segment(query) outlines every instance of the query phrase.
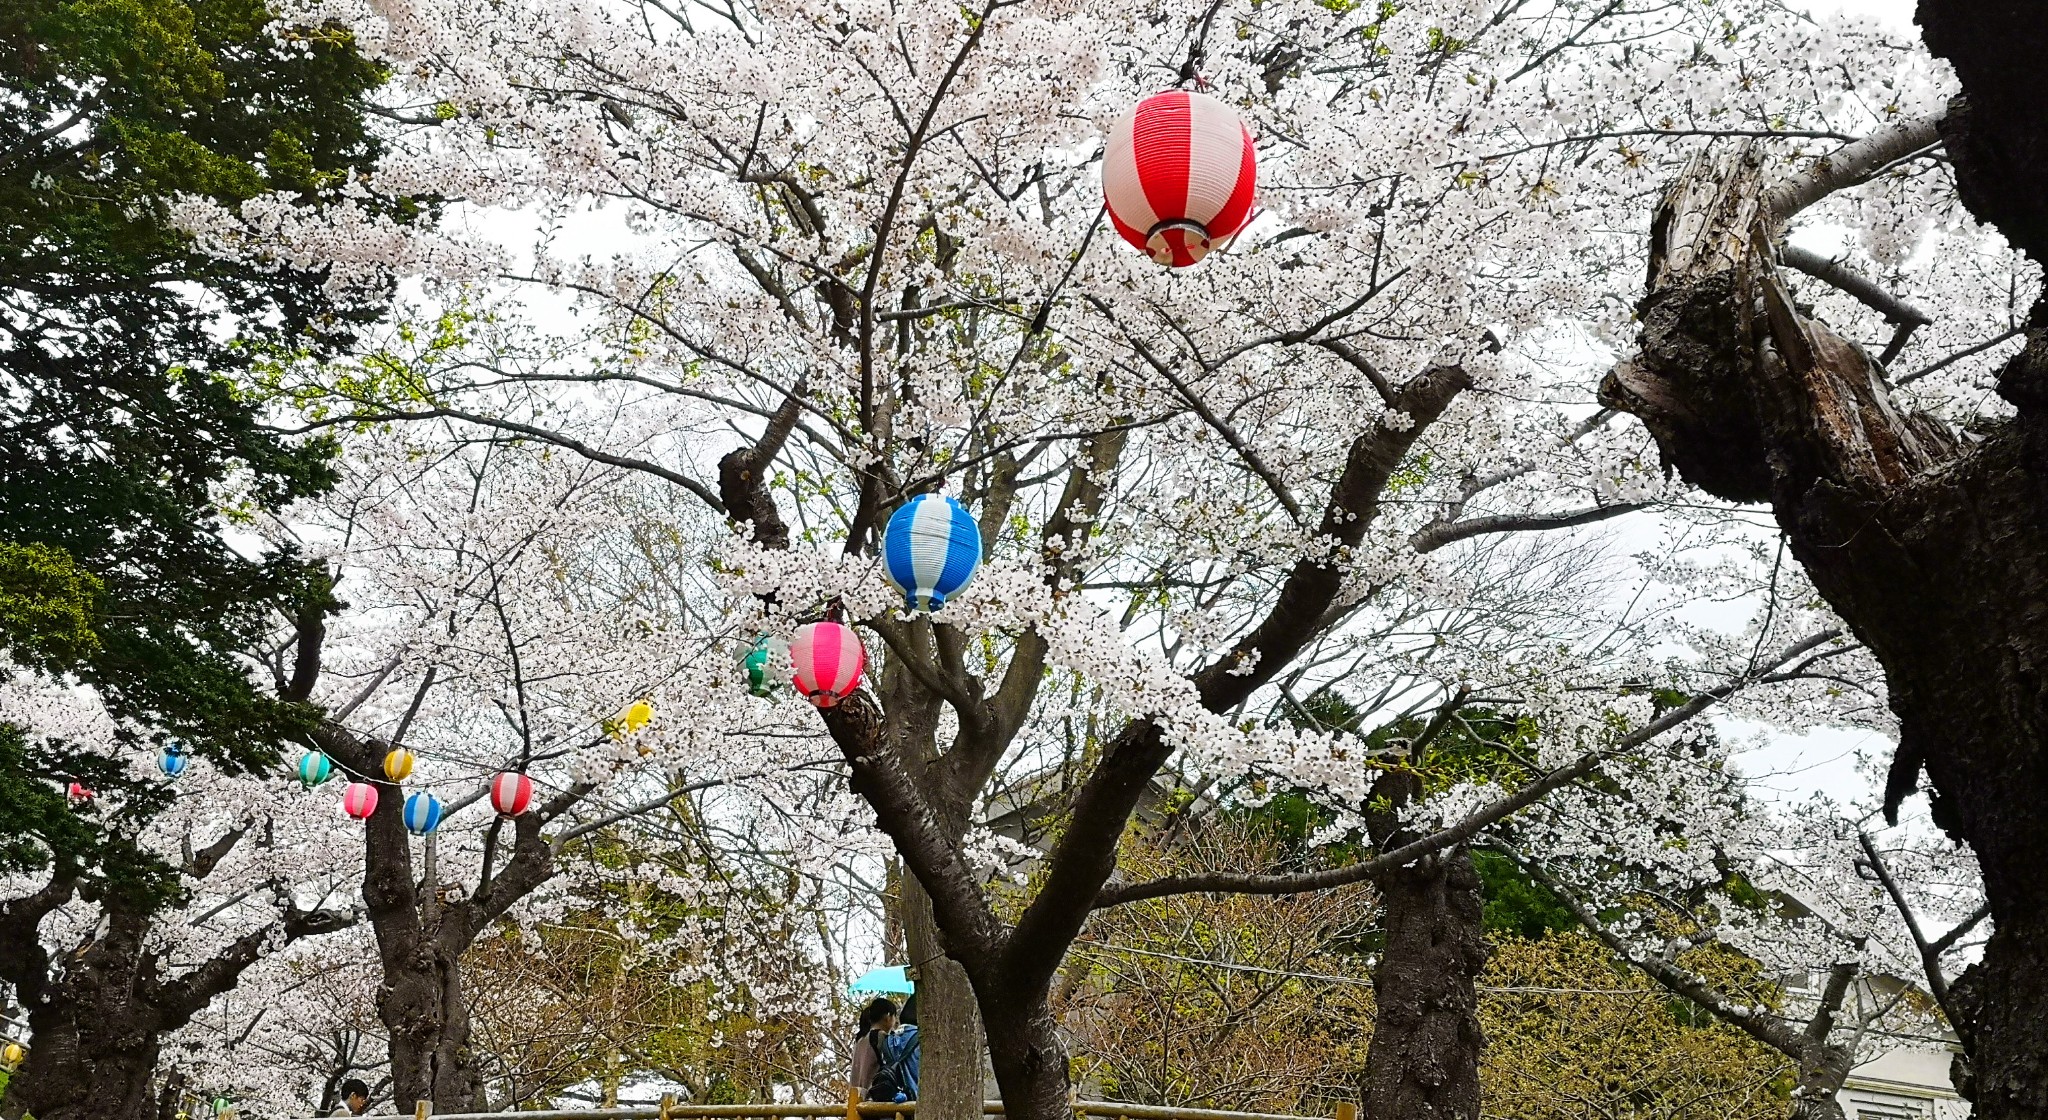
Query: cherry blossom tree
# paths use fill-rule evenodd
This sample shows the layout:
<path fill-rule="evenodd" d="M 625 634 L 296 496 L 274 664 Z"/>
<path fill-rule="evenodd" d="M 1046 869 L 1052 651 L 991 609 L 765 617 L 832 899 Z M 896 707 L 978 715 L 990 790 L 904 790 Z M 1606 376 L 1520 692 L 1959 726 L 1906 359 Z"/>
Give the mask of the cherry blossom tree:
<path fill-rule="evenodd" d="M 1980 926 L 1987 914 L 1976 869 L 1964 849 L 1922 827 L 1881 842 L 1858 826 L 1859 814 L 1820 797 L 1782 809 L 1751 800 L 1725 743 L 1706 735 L 1673 759 L 1607 768 L 1605 781 L 1551 798 L 1497 841 L 1616 955 L 1692 1004 L 1784 1055 L 1798 1078 L 1792 1093 L 1793 1116 L 1841 1120 L 1839 1094 L 1852 1069 L 1903 1037 L 1935 1041 L 1954 1016 L 1950 985 L 1971 953 L 1982 948 Z M 1710 980 L 1683 959 L 1687 953 L 1718 949 L 1758 963 L 1764 975 L 1805 990 L 1780 1008 L 1749 990 Z M 1605 839 L 1592 840 L 1591 820 L 1604 823 Z"/>
<path fill-rule="evenodd" d="M 489 1066 L 471 1042 L 472 993 L 465 991 L 463 956 L 504 917 L 531 924 L 589 907 L 588 892 L 630 873 L 582 851 L 617 825 L 649 813 L 674 813 L 711 790 L 754 804 L 810 805 L 810 812 L 760 822 L 757 842 L 781 845 L 781 873 L 807 876 L 802 900 L 839 890 L 820 868 L 845 856 L 852 801 L 843 791 L 819 798 L 818 747 L 786 732 L 793 712 L 764 709 L 740 684 L 737 647 L 721 622 L 700 620 L 691 583 L 703 581 L 704 563 L 685 537 L 642 538 L 626 527 L 645 525 L 632 473 L 518 439 L 425 439 L 424 429 L 356 432 L 333 500 L 281 525 L 324 561 L 346 606 L 338 615 L 301 618 L 283 638 L 300 673 L 292 687 L 330 714 L 309 740 L 341 770 L 380 791 L 363 831 L 361 897 L 378 956 L 376 999 L 397 1100 L 429 1100 L 444 1111 L 487 1106 Z M 685 922 L 669 930 L 674 954 L 702 948 L 714 934 L 735 973 L 803 948 L 769 927 Z M 536 786 L 531 809 L 510 817 L 491 813 L 485 790 L 498 772 L 525 773 Z M 449 811 L 423 852 L 402 821 L 405 798 L 433 792 Z M 759 981 L 748 987 L 767 1006 L 817 1014 L 819 985 L 804 980 L 776 993 Z M 668 890 L 706 896 L 717 884 L 693 882 L 684 869 L 643 862 L 640 873 Z M 405 784 L 386 779 L 385 756 L 402 747 L 419 757 L 419 771 Z M 672 852 L 690 840 L 638 840 Z M 577 874 L 561 882 L 565 856 Z"/>
<path fill-rule="evenodd" d="M 190 1023 L 255 964 L 284 944 L 349 927 L 361 916 L 350 900 L 351 868 L 308 856 L 331 850 L 345 823 L 332 799 L 279 799 L 274 780 L 217 768 L 205 758 L 193 758 L 168 804 L 131 814 L 119 794 L 99 794 L 73 811 L 107 818 L 108 831 L 137 854 L 169 865 L 176 877 L 168 903 L 157 885 L 63 867 L 8 875 L 0 912 L 0 974 L 24 1005 L 32 1038 L 28 1061 L 10 1081 L 1 1109 L 9 1118 L 156 1117 L 163 1113 L 155 1081 L 165 1036 Z M 0 710 L 10 724 L 128 759 L 128 781 L 143 789 L 166 783 L 152 757 L 119 748 L 115 721 L 92 696 L 14 681 L 0 695 Z M 180 1083 L 174 1074 L 162 1087 L 165 1101 L 175 1101 Z"/>
<path fill-rule="evenodd" d="M 2038 786 L 2041 654 L 2036 439 L 2041 211 L 2037 192 L 2026 191 L 2042 141 L 2034 106 L 2040 76 L 2014 53 L 2039 42 L 2040 27 L 2017 14 L 1931 0 L 1918 7 L 1929 47 L 1953 64 L 1960 92 L 1936 107 L 1900 107 L 1897 123 L 1815 165 L 1787 164 L 1769 150 L 1743 147 L 1687 167 L 1657 205 L 1639 351 L 1607 380 L 1607 399 L 1639 416 L 1656 436 L 1664 460 L 1702 490 L 1733 501 L 1766 503 L 1813 583 L 1884 664 L 1899 728 L 1884 808 L 1891 814 L 1927 780 L 1934 821 L 1973 851 L 1982 871 L 1993 929 L 1980 962 L 1953 985 L 1948 998 L 1971 1053 L 1964 1086 L 1981 1117 L 2037 1116 L 2048 1106 L 2048 1054 L 2042 1046 L 2044 928 L 2037 868 L 2044 840 L 2028 791 Z M 1821 276 L 1850 295 L 1803 304 L 1783 267 L 1802 269 L 1799 238 L 1830 221 L 1865 231 Z M 1945 334 L 1943 349 L 1908 363 L 1902 343 L 1922 320 Z M 1897 324 L 1881 354 L 1857 343 L 1874 335 L 1873 314 Z M 1957 285 L 1980 293 L 1975 311 L 1949 302 Z M 1988 243 L 1971 216 L 1995 226 L 2011 247 Z"/>
<path fill-rule="evenodd" d="M 1866 150 L 1894 118 L 1932 111 L 1946 93 L 1931 59 L 1858 25 L 1822 25 L 1759 3 L 1144 4 L 1112 11 L 1037 0 L 938 5 L 322 0 L 296 14 L 349 26 L 395 73 L 390 114 L 403 124 L 372 185 L 463 200 L 474 217 L 525 206 L 538 221 L 531 245 L 454 223 L 429 236 L 369 213 L 316 220 L 257 202 L 234 211 L 194 200 L 180 214 L 204 244 L 332 270 L 337 282 L 425 274 L 445 306 L 480 297 L 451 283 L 511 283 L 537 315 L 568 297 L 589 326 L 568 346 L 483 330 L 483 338 L 393 371 L 290 370 L 280 384 L 316 411 L 302 430 L 408 421 L 488 445 L 514 438 L 667 488 L 674 537 L 703 549 L 717 576 L 677 633 L 708 640 L 696 658 L 677 657 L 693 735 L 759 718 L 737 703 L 709 640 L 770 631 L 840 611 L 876 641 L 873 687 L 822 714 L 854 785 L 912 874 L 904 918 L 929 1041 L 924 1106 L 943 1118 L 979 1107 L 977 1037 L 984 1026 L 1005 1104 L 1032 1118 L 1066 1110 L 1065 1055 L 1046 1000 L 1065 950 L 1096 908 L 1175 889 L 1287 893 L 1333 882 L 1411 877 L 1415 900 L 1471 897 L 1461 847 L 1613 759 L 1655 752 L 1660 736 L 1713 705 L 1760 690 L 1799 720 L 1867 712 L 1872 691 L 1844 693 L 1815 679 L 1859 656 L 1824 611 L 1779 611 L 1776 597 L 1735 640 L 1582 583 L 1566 636 L 1544 638 L 1511 608 L 1491 552 L 1555 535 L 1589 551 L 1593 525 L 1681 492 L 1657 473 L 1642 431 L 1595 406 L 1590 392 L 1604 342 L 1627 332 L 1648 197 L 1699 148 L 1754 137 L 1779 159 Z M 1199 269 L 1166 273 L 1104 231 L 1097 184 L 1101 137 L 1137 96 L 1163 85 L 1195 83 L 1235 105 L 1258 133 L 1264 215 Z M 1132 814 L 1167 765 L 1223 787 L 1304 789 L 1350 810 L 1379 850 L 1335 879 L 1248 873 L 1199 883 L 1114 880 L 1115 852 Z M 1373 722 L 1419 716 L 1416 755 L 1472 695 L 1540 728 L 1534 756 L 1515 781 L 1428 785 L 1333 734 L 1255 717 L 1284 696 L 1370 679 Z M 992 773 L 1075 740 L 1089 767 L 1026 903 L 999 914 L 971 860 L 973 825 Z M 877 540 L 893 508 L 943 490 L 971 508 L 985 531 L 978 581 L 930 617 L 904 612 L 876 573 Z M 1385 1048 L 1368 1102 L 1376 1114 L 1476 1110 L 1476 1078 L 1429 1079 L 1412 1052 Z M 1922 159 L 1870 186 L 1861 227 L 1898 260 L 1914 241 L 1910 206 L 1933 191 Z M 588 792 L 586 772 L 516 830 L 510 864 L 457 929 L 546 869 L 544 828 Z M 1470 953 L 1413 970 L 1409 1001 L 1470 1009 Z M 1986 315 L 1894 315 L 1894 359 L 1983 326 Z M 641 686 L 593 685 L 542 738 L 596 740 L 594 721 Z M 1945 292 L 1958 309 L 1981 305 L 2011 261 L 1988 251 Z M 388 947 L 413 943 L 416 903 L 393 889 Z M 1663 507 L 1698 545 L 1712 537 L 1719 510 Z M 458 1030 L 403 1044 L 462 1070 Z M 332 743 L 337 756 L 365 766 L 371 739 Z M 1791 60 L 1838 57 L 1822 78 Z M 1483 623 L 1446 629 L 1465 603 Z"/>

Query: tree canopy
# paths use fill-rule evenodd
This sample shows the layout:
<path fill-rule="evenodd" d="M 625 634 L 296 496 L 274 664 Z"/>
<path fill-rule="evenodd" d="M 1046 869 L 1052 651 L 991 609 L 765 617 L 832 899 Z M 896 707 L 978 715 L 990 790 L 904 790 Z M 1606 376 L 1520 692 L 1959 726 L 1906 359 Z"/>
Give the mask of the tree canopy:
<path fill-rule="evenodd" d="M 311 210 L 360 190 L 381 149 L 365 118 L 384 75 L 339 29 L 284 29 L 261 0 L 26 0 L 0 12 L 0 19 L 0 397 L 0 638 L 18 669 L 71 677 L 92 686 L 121 720 L 123 740 L 174 737 L 188 750 L 240 769 L 270 761 L 280 740 L 309 726 L 309 712 L 251 683 L 251 668 L 277 612 L 327 609 L 325 582 L 285 549 L 256 547 L 237 526 L 325 488 L 333 478 L 324 441 L 288 441 L 266 430 L 238 383 L 254 362 L 279 354 L 332 353 L 380 309 L 375 292 L 330 289 L 323 271 L 205 253 L 176 223 L 175 209 L 190 197 L 235 205 L 263 195 Z M 11 788 L 61 807 L 66 779 L 109 790 L 133 783 L 74 744 L 46 734 L 17 744 L 8 757 Z M 36 833 L 66 859 L 83 854 L 61 828 Z"/>

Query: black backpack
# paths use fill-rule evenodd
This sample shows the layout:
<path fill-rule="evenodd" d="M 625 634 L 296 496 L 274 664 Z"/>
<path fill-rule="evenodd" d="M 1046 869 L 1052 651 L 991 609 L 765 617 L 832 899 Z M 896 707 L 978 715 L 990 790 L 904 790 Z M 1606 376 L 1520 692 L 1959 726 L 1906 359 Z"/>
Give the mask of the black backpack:
<path fill-rule="evenodd" d="M 866 1040 L 874 1050 L 878 1061 L 877 1068 L 866 1091 L 866 1099 L 872 1102 L 895 1103 L 900 1095 L 907 1099 L 915 1097 L 916 1088 L 908 1073 L 907 1065 L 916 1054 L 921 1043 L 921 1035 L 914 1035 L 894 1058 L 890 1058 L 879 1031 L 870 1031 Z"/>

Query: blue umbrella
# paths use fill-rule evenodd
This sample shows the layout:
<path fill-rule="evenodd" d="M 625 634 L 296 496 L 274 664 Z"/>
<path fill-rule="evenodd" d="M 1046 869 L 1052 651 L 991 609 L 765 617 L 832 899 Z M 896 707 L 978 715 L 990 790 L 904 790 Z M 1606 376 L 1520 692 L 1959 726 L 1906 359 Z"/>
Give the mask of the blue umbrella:
<path fill-rule="evenodd" d="M 909 994 L 915 990 L 912 981 L 906 976 L 906 965 L 876 967 L 864 974 L 849 987 L 849 993 Z"/>

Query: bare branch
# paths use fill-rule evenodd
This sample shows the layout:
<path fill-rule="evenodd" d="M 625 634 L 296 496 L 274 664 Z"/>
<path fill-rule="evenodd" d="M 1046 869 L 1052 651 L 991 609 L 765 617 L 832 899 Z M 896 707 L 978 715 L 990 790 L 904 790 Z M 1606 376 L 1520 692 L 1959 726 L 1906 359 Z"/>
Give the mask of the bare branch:
<path fill-rule="evenodd" d="M 1928 989 L 1957 1033 L 1966 1055 L 1972 1049 L 1967 1019 L 1958 1014 L 1950 999 L 1950 987 L 1942 967 L 1941 956 L 1946 947 L 1938 948 L 1927 940 L 1917 917 L 1868 832 L 1859 832 L 1858 839 L 1869 866 L 1901 917 L 1919 955 Z M 1974 920 L 1958 927 L 1958 932 L 1966 930 Z"/>
<path fill-rule="evenodd" d="M 1887 322 L 1907 326 L 1926 326 L 1934 321 L 1927 313 L 1850 269 L 1839 259 L 1832 258 L 1788 244 L 1782 248 L 1781 255 L 1785 264 L 1841 290 L 1884 316 Z"/>
<path fill-rule="evenodd" d="M 676 485 L 704 500 L 714 511 L 722 515 L 728 512 L 724 503 L 702 482 L 646 460 L 604 452 L 565 435 L 537 426 L 452 408 L 437 407 L 407 411 L 391 410 L 373 413 L 355 413 L 284 430 L 289 434 L 298 434 L 339 424 L 392 422 L 437 419 L 453 419 L 533 439 L 566 449 L 592 461 L 652 475 Z"/>
<path fill-rule="evenodd" d="M 577 826 L 556 837 L 549 845 L 557 856 L 574 840 L 629 818 L 657 810 L 688 794 L 776 774 L 789 773 L 825 765 L 835 760 L 826 759 L 796 764 L 774 770 L 726 778 L 701 780 L 676 787 L 655 798 L 609 813 L 597 819 Z"/>
<path fill-rule="evenodd" d="M 1456 522 L 1432 524 L 1416 532 L 1411 538 L 1411 544 L 1417 552 L 1427 553 L 1459 541 L 1487 534 L 1567 528 L 1596 522 L 1645 508 L 1649 502 L 1622 502 L 1566 512 L 1483 516 Z"/>
<path fill-rule="evenodd" d="M 1736 1002 L 1694 973 L 1660 957 L 1639 953 L 1606 925 L 1576 893 L 1539 864 L 1508 853 L 1537 880 L 1550 890 L 1587 929 L 1619 956 L 1674 993 L 1685 997 L 1758 1041 L 1796 1060 L 1805 1052 L 1804 1038 L 1762 1005 Z"/>
<path fill-rule="evenodd" d="M 1832 193 L 1862 183 L 1893 162 L 1939 144 L 1939 118 L 1924 118 L 1905 122 L 1850 143 L 1821 158 L 1812 167 L 1775 185 L 1765 198 L 1770 213 L 1780 224 Z"/>

